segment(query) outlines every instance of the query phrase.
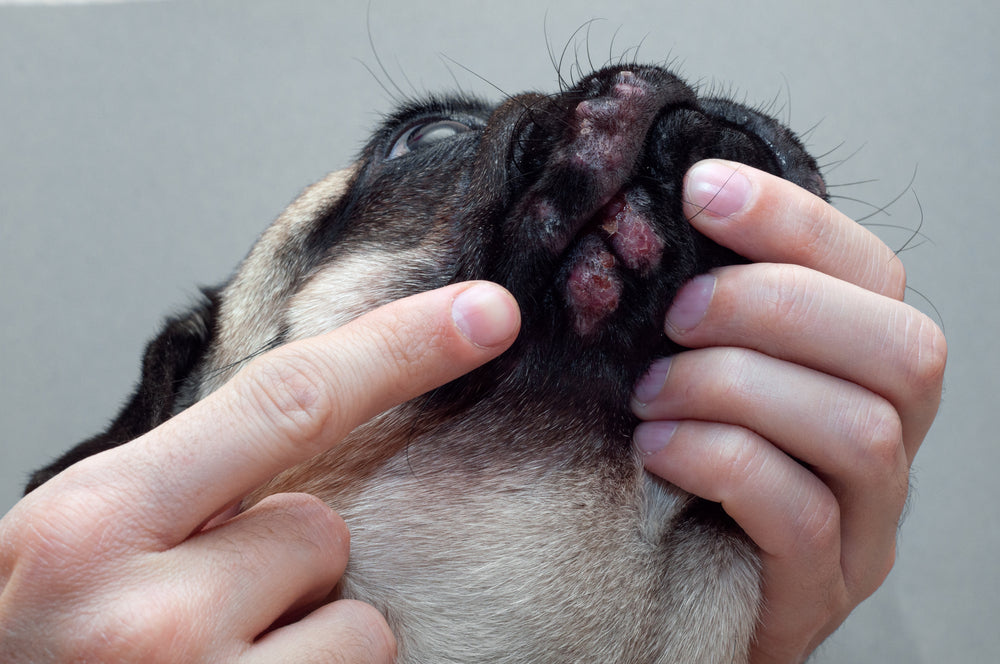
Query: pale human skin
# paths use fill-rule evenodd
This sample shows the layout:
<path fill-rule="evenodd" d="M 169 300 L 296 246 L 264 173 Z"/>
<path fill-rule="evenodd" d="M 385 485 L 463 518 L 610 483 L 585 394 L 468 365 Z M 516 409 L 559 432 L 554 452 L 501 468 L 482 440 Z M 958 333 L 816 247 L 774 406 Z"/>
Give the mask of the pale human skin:
<path fill-rule="evenodd" d="M 382 616 L 362 602 L 322 603 L 346 566 L 350 538 L 344 522 L 319 500 L 303 494 L 274 495 L 234 518 L 230 507 L 265 479 L 335 444 L 355 426 L 380 412 L 467 372 L 508 349 L 519 329 L 518 307 L 509 294 L 492 283 L 458 284 L 395 302 L 329 334 L 284 346 L 257 359 L 219 391 L 132 443 L 82 461 L 24 498 L 0 522 L 0 662 L 391 662 L 395 642 Z M 740 166 L 752 193 L 742 211 L 724 207 L 741 180 L 723 169 L 724 190 L 696 181 L 691 171 L 687 181 L 688 214 L 699 230 L 762 264 L 724 268 L 686 288 L 668 315 L 667 333 L 693 350 L 676 355 L 667 374 L 659 363 L 640 384 L 633 406 L 642 423 L 635 434 L 648 470 L 723 506 L 760 546 L 764 561 L 766 611 L 757 635 L 753 662 L 799 662 L 881 583 L 891 567 L 910 463 L 937 412 L 946 352 L 944 338 L 929 319 L 903 303 L 903 269 L 887 247 L 817 198 L 777 178 Z"/>
<path fill-rule="evenodd" d="M 760 548 L 763 560 L 765 608 L 750 661 L 754 664 L 800 662 L 884 581 L 894 562 L 897 529 L 906 500 L 910 465 L 934 418 L 940 401 L 947 350 L 943 332 L 926 316 L 904 303 L 905 273 L 902 264 L 885 244 L 841 213 L 786 181 L 735 163 L 702 162 L 686 174 L 685 213 L 699 231 L 760 264 L 724 268 L 697 279 L 677 296 L 667 316 L 667 335 L 692 350 L 676 355 L 668 368 L 657 362 L 637 388 L 632 410 L 644 421 L 634 434 L 648 470 L 697 495 L 719 502 Z"/>

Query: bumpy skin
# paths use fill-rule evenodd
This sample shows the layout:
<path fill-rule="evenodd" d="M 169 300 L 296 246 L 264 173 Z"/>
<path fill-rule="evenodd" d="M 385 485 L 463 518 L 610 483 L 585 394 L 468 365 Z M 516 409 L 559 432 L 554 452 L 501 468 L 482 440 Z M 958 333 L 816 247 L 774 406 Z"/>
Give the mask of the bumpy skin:
<path fill-rule="evenodd" d="M 248 505 L 274 491 L 309 491 L 340 511 L 353 532 L 351 562 L 340 588 L 342 595 L 367 600 L 383 610 L 398 636 L 401 662 L 743 662 L 759 610 L 758 567 L 752 546 L 719 509 L 645 475 L 629 440 L 636 422 L 627 407 L 631 387 L 652 359 L 677 351 L 661 331 L 666 309 L 679 286 L 698 273 L 742 259 L 693 231 L 681 213 L 681 181 L 688 167 L 702 158 L 719 157 L 751 164 L 825 196 L 818 168 L 791 133 L 771 118 L 724 99 L 703 99 L 671 73 L 651 66 L 601 70 L 557 95 L 524 94 L 495 107 L 470 99 L 433 100 L 403 108 L 382 125 L 352 169 L 332 175 L 306 192 L 264 233 L 233 279 L 187 316 L 174 321 L 148 349 L 142 385 L 111 429 L 35 475 L 33 486 L 85 454 L 126 441 L 220 386 L 256 351 L 333 328 L 387 301 L 452 282 L 483 278 L 501 283 L 513 293 L 522 307 L 522 333 L 512 349 L 494 362 L 420 399 L 374 419 L 329 453 L 285 473 L 245 501 Z"/>

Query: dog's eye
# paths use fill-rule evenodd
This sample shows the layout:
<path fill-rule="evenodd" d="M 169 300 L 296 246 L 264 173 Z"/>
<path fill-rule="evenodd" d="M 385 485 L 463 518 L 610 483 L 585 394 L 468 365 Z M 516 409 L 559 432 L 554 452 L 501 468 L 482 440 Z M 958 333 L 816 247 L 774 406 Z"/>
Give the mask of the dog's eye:
<path fill-rule="evenodd" d="M 450 120 L 435 120 L 421 123 L 414 126 L 405 131 L 393 144 L 388 154 L 388 159 L 393 159 L 407 154 L 413 151 L 432 146 L 471 130 L 470 126 L 461 122 Z"/>

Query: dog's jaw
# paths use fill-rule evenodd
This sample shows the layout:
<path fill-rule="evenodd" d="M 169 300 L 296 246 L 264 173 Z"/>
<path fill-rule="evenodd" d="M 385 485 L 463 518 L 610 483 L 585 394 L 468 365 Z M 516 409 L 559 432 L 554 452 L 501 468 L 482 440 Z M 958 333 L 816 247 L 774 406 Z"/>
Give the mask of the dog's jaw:
<path fill-rule="evenodd" d="M 629 199 L 629 192 L 620 192 L 610 202 L 601 208 L 595 217 L 584 229 L 584 233 L 569 262 L 565 288 L 565 299 L 572 314 L 571 318 L 574 330 L 582 337 L 586 337 L 595 331 L 617 308 L 623 293 L 624 284 L 620 271 L 623 268 L 645 276 L 657 267 L 663 256 L 665 242 L 656 232 L 651 221 L 634 207 Z"/>

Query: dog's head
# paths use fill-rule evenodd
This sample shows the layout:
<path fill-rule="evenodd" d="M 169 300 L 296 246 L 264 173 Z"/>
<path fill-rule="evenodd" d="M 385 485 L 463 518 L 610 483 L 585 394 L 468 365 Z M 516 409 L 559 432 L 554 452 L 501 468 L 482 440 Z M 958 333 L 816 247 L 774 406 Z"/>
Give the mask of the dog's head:
<path fill-rule="evenodd" d="M 467 98 L 434 99 L 405 106 L 384 121 L 353 166 L 312 186 L 264 233 L 232 280 L 195 310 L 172 321 L 147 350 L 142 386 L 110 430 L 36 475 L 33 486 L 86 453 L 134 438 L 222 384 L 250 357 L 277 344 L 329 330 L 387 301 L 461 280 L 487 279 L 508 287 L 522 307 L 523 328 L 515 346 L 496 361 L 434 394 L 433 400 L 450 409 L 488 395 L 559 404 L 591 414 L 590 420 L 627 423 L 627 394 L 650 359 L 675 351 L 661 329 L 665 312 L 677 288 L 694 275 L 741 258 L 696 233 L 682 216 L 681 189 L 684 172 L 700 158 L 718 157 L 741 161 L 791 180 L 822 196 L 826 193 L 816 165 L 791 132 L 763 113 L 723 98 L 700 98 L 693 89 L 663 68 L 634 66 L 603 69 L 556 95 L 522 94 L 495 105 Z"/>
<path fill-rule="evenodd" d="M 81 444 L 33 476 L 29 490 L 82 457 L 136 438 L 218 387 L 255 355 L 282 343 L 330 330 L 386 302 L 457 281 L 485 278 L 508 287 L 521 306 L 523 326 L 516 344 L 500 358 L 409 406 L 401 406 L 362 427 L 328 453 L 289 470 L 248 498 L 245 505 L 275 491 L 308 491 L 329 501 L 359 534 L 341 590 L 382 608 L 397 631 L 405 661 L 430 661 L 450 651 L 460 661 L 741 661 L 754 628 L 759 589 L 752 547 L 715 508 L 644 475 L 629 441 L 628 391 L 652 358 L 675 351 L 663 333 L 664 314 L 679 286 L 698 273 L 743 259 L 695 232 L 682 214 L 682 176 L 695 161 L 718 156 L 756 166 L 825 195 L 816 165 L 789 130 L 758 111 L 725 99 L 701 98 L 678 78 L 656 66 L 600 70 L 556 95 L 524 94 L 495 106 L 461 97 L 408 105 L 384 121 L 354 165 L 312 186 L 263 234 L 231 280 L 192 311 L 171 320 L 147 348 L 140 387 L 107 432 Z"/>
<path fill-rule="evenodd" d="M 459 280 L 486 279 L 505 285 L 522 305 L 523 327 L 516 346 L 496 363 L 459 382 L 464 395 L 514 382 L 518 391 L 539 389 L 545 398 L 605 395 L 613 408 L 621 408 L 629 387 L 652 357 L 673 351 L 662 331 L 664 313 L 679 286 L 697 273 L 741 259 L 695 232 L 683 217 L 680 200 L 683 174 L 699 158 L 722 157 L 750 164 L 825 194 L 816 164 L 788 129 L 757 111 L 724 99 L 702 99 L 676 76 L 656 67 L 600 70 L 558 95 L 523 94 L 496 106 L 464 98 L 432 100 L 402 108 L 384 122 L 351 170 L 338 176 L 336 191 L 307 212 L 308 228 L 289 229 L 302 219 L 293 215 L 282 220 L 265 237 L 264 270 L 280 269 L 294 285 L 260 313 L 260 301 L 274 297 L 261 278 L 243 279 L 248 270 L 262 270 L 253 255 L 226 297 L 241 302 L 242 314 L 222 316 L 245 345 L 249 330 L 258 338 L 211 364 L 228 366 L 274 339 L 280 341 L 321 332 L 381 303 Z"/>

